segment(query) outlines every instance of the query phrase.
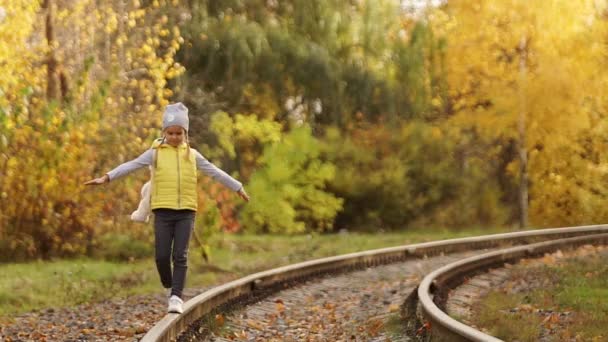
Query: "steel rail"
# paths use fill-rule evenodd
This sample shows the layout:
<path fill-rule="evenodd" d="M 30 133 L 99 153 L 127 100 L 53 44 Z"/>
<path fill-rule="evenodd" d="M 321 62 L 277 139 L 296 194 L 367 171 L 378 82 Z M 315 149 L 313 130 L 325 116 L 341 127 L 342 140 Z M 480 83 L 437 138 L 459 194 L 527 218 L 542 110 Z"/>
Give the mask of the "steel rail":
<path fill-rule="evenodd" d="M 503 341 L 497 338 L 484 333 L 458 321 L 447 314 L 439 307 L 444 305 L 447 299 L 449 291 L 462 283 L 466 278 L 488 270 L 493 267 L 503 267 L 505 263 L 515 262 L 521 259 L 533 257 L 562 248 L 569 249 L 586 244 L 608 244 L 608 233 L 605 233 L 559 239 L 503 249 L 474 256 L 451 263 L 437 269 L 425 276 L 418 287 L 417 294 L 424 319 L 430 323 L 429 337 L 430 341 L 448 341 L 452 342 L 461 341 L 492 342 Z"/>
<path fill-rule="evenodd" d="M 537 240 L 558 239 L 570 237 L 608 232 L 608 225 L 585 226 L 522 231 L 420 243 L 360 252 L 325 258 L 289 265 L 253 274 L 211 289 L 202 293 L 188 301 L 184 305 L 184 312 L 180 314 L 167 314 L 142 338 L 141 342 L 162 341 L 174 341 L 194 323 L 213 312 L 242 298 L 246 298 L 261 293 L 275 292 L 295 282 L 333 272 L 340 272 L 391 263 L 410 259 L 421 258 L 434 255 L 494 247 L 504 244 L 528 244 L 532 241 Z"/>

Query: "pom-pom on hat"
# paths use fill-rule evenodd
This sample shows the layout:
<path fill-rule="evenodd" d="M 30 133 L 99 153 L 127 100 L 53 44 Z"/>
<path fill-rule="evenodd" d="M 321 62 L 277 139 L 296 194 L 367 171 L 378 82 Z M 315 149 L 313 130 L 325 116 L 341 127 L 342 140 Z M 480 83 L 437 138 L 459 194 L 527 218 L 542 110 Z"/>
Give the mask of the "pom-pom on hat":
<path fill-rule="evenodd" d="M 188 132 L 189 126 L 188 109 L 183 103 L 179 102 L 178 103 L 170 104 L 166 106 L 163 116 L 162 125 L 162 130 L 164 130 L 168 127 L 173 126 L 179 126 L 183 128 Z"/>

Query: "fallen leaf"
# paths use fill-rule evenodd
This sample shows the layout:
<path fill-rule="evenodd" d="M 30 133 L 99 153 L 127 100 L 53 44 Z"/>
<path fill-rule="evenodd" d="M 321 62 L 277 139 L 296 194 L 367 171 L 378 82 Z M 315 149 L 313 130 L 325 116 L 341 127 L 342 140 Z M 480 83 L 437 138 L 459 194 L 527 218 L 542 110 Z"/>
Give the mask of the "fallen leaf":
<path fill-rule="evenodd" d="M 373 337 L 377 336 L 379 332 L 383 327 L 384 325 L 382 321 L 380 320 L 372 320 L 374 321 L 368 322 L 367 331 L 370 336 Z"/>
<path fill-rule="evenodd" d="M 259 323 L 259 322 L 252 320 L 247 320 L 247 325 L 252 328 L 258 330 L 264 330 L 262 324 Z"/>
<path fill-rule="evenodd" d="M 421 335 L 431 330 L 431 324 L 430 322 L 426 322 L 416 331 L 416 335 Z"/>
<path fill-rule="evenodd" d="M 215 317 L 215 322 L 218 327 L 220 327 L 224 326 L 225 320 L 223 315 L 221 314 L 216 314 Z"/>

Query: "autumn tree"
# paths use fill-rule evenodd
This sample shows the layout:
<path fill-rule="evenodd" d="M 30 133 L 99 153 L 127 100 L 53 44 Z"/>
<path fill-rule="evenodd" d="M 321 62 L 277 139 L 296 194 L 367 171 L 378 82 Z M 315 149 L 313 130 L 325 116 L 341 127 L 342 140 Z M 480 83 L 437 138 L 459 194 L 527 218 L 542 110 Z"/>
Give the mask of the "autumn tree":
<path fill-rule="evenodd" d="M 2 230 L 2 258 L 47 257 L 91 253 L 98 242 L 98 235 L 112 228 L 112 217 L 128 213 L 137 196 L 139 183 L 127 183 L 126 189 L 113 186 L 105 192 L 84 191 L 82 181 L 136 155 L 149 145 L 151 137 L 157 136 L 161 108 L 167 103 L 171 92 L 167 87 L 167 80 L 179 74 L 184 69 L 172 60 L 181 43 L 179 28 L 169 26 L 166 13 L 173 5 L 159 0 L 143 6 L 139 1 L 120 1 L 100 3 L 93 1 L 47 0 L 42 2 L 16 1 L 0 5 L 5 16 L 0 21 L 1 67 L 5 76 L 0 84 L 0 119 L 2 142 L 0 149 L 0 194 L 11 201 L 3 200 L 0 206 L 0 226 Z M 122 205 L 114 198 L 126 198 L 127 207 Z"/>
<path fill-rule="evenodd" d="M 448 106 L 451 117 L 450 125 L 461 128 L 463 134 L 472 137 L 477 149 L 483 145 L 488 151 L 499 149 L 498 154 L 487 154 L 484 158 L 491 162 L 495 157 L 508 162 L 495 164 L 501 167 L 497 172 L 518 181 L 529 172 L 529 212 L 531 225 L 550 226 L 580 224 L 600 221 L 607 215 L 602 205 L 606 192 L 601 154 L 605 144 L 596 138 L 602 128 L 595 125 L 605 114 L 602 102 L 604 62 L 600 45 L 607 29 L 594 1 L 573 2 L 527 2 L 514 0 L 497 3 L 488 1 L 451 1 L 434 14 L 435 29 L 448 39 L 447 62 L 449 89 Z M 509 198 L 514 199 L 515 182 L 511 181 L 501 191 Z M 464 150 L 472 151 L 473 144 Z"/>

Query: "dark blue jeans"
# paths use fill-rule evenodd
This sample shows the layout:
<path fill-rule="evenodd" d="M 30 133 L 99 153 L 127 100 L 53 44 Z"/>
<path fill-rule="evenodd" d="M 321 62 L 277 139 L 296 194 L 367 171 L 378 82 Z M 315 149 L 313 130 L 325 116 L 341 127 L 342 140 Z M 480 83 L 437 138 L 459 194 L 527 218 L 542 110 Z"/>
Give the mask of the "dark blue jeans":
<path fill-rule="evenodd" d="M 155 245 L 155 256 L 157 269 L 162 283 L 165 288 L 172 288 L 171 295 L 175 295 L 181 298 L 185 284 L 187 268 L 188 247 L 194 224 L 195 216 L 195 212 L 191 210 L 155 209 L 154 211 Z M 173 262 L 173 272 L 171 265 L 171 259 Z"/>

